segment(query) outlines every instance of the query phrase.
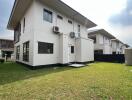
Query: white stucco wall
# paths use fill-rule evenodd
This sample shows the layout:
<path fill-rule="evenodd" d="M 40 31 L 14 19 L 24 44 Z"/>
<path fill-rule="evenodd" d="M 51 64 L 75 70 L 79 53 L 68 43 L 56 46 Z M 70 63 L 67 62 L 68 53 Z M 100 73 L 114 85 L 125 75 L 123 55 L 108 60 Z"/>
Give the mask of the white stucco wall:
<path fill-rule="evenodd" d="M 88 39 L 84 38 L 82 38 L 81 41 L 81 62 L 94 61 L 94 47 L 93 40 Z"/>
<path fill-rule="evenodd" d="M 112 54 L 111 40 L 110 38 L 101 34 L 96 34 L 96 38 L 97 40 L 94 46 L 94 49 L 97 50 L 103 50 L 103 54 Z"/>
<path fill-rule="evenodd" d="M 16 59 L 16 47 L 19 46 L 20 46 L 20 59 L 16 61 L 21 62 L 29 65 L 33 65 L 33 58 L 34 44 L 33 46 L 34 42 L 33 44 L 34 36 L 34 2 L 33 2 L 26 12 L 24 16 L 22 18 L 20 22 L 21 24 L 21 33 L 20 40 L 17 44 L 16 42 L 14 50 L 15 57 Z M 24 62 L 23 59 L 23 43 L 28 41 L 29 41 L 30 41 L 29 46 L 30 51 L 29 54 L 29 62 Z M 23 21 L 25 17 L 25 30 L 23 34 Z"/>
<path fill-rule="evenodd" d="M 112 41 L 112 52 L 116 52 L 117 47 L 116 46 L 116 42 L 114 41 Z"/>

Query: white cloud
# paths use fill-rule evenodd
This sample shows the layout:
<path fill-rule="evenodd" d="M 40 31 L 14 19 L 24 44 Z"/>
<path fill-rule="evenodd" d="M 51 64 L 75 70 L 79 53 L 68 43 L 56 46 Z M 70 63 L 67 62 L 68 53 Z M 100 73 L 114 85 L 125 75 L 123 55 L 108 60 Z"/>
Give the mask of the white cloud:
<path fill-rule="evenodd" d="M 108 20 L 111 15 L 118 13 L 120 13 L 120 11 L 126 7 L 126 0 L 61 0 L 63 1 L 75 9 L 80 12 L 84 15 L 89 18 L 93 21 L 97 23 L 99 25 L 103 27 L 104 27 L 108 24 Z"/>
<path fill-rule="evenodd" d="M 129 10 L 129 15 L 131 15 L 132 17 L 132 9 L 130 12 Z"/>

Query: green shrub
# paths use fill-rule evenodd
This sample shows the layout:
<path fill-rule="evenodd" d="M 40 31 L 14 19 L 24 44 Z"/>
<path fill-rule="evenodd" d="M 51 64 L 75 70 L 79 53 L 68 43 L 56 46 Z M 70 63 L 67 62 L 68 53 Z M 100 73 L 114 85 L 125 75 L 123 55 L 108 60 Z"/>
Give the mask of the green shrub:
<path fill-rule="evenodd" d="M 0 59 L 0 63 L 4 63 L 4 59 Z"/>

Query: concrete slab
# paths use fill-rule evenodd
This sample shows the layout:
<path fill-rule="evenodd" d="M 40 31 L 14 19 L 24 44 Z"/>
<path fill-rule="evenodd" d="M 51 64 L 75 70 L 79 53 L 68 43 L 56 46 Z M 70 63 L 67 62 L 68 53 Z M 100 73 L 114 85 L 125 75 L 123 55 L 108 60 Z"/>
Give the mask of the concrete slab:
<path fill-rule="evenodd" d="M 83 64 L 71 64 L 68 66 L 78 68 L 86 66 Z"/>

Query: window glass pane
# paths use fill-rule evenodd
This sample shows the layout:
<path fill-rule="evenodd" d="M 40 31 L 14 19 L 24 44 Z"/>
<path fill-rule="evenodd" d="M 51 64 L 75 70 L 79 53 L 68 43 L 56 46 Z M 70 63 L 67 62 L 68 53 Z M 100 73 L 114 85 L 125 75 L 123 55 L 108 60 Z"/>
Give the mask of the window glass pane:
<path fill-rule="evenodd" d="M 52 15 L 50 13 L 48 17 L 49 19 L 48 18 L 49 22 L 52 22 Z"/>
<path fill-rule="evenodd" d="M 28 63 L 29 59 L 29 42 L 27 42 L 23 44 L 23 61 L 27 61 Z"/>
<path fill-rule="evenodd" d="M 80 32 L 81 28 L 80 30 L 80 25 L 78 25 L 78 35 L 80 38 Z"/>
<path fill-rule="evenodd" d="M 57 15 L 57 18 L 63 20 L 63 17 L 59 15 Z"/>
<path fill-rule="evenodd" d="M 72 24 L 72 21 L 70 20 L 68 20 L 68 23 Z"/>
<path fill-rule="evenodd" d="M 24 17 L 23 24 L 23 34 L 25 30 L 25 19 Z"/>
<path fill-rule="evenodd" d="M 74 53 L 74 46 L 71 46 L 71 53 Z"/>
<path fill-rule="evenodd" d="M 16 59 L 19 60 L 20 52 L 20 46 L 17 46 L 16 49 Z"/>
<path fill-rule="evenodd" d="M 38 42 L 38 53 L 41 54 L 53 54 L 53 44 L 52 43 Z"/>
<path fill-rule="evenodd" d="M 19 42 L 21 33 L 21 23 L 19 21 L 19 23 L 15 29 L 14 30 L 14 39 L 15 43 Z"/>
<path fill-rule="evenodd" d="M 52 12 L 45 9 L 44 10 L 44 20 L 48 21 L 48 22 L 52 23 Z"/>

